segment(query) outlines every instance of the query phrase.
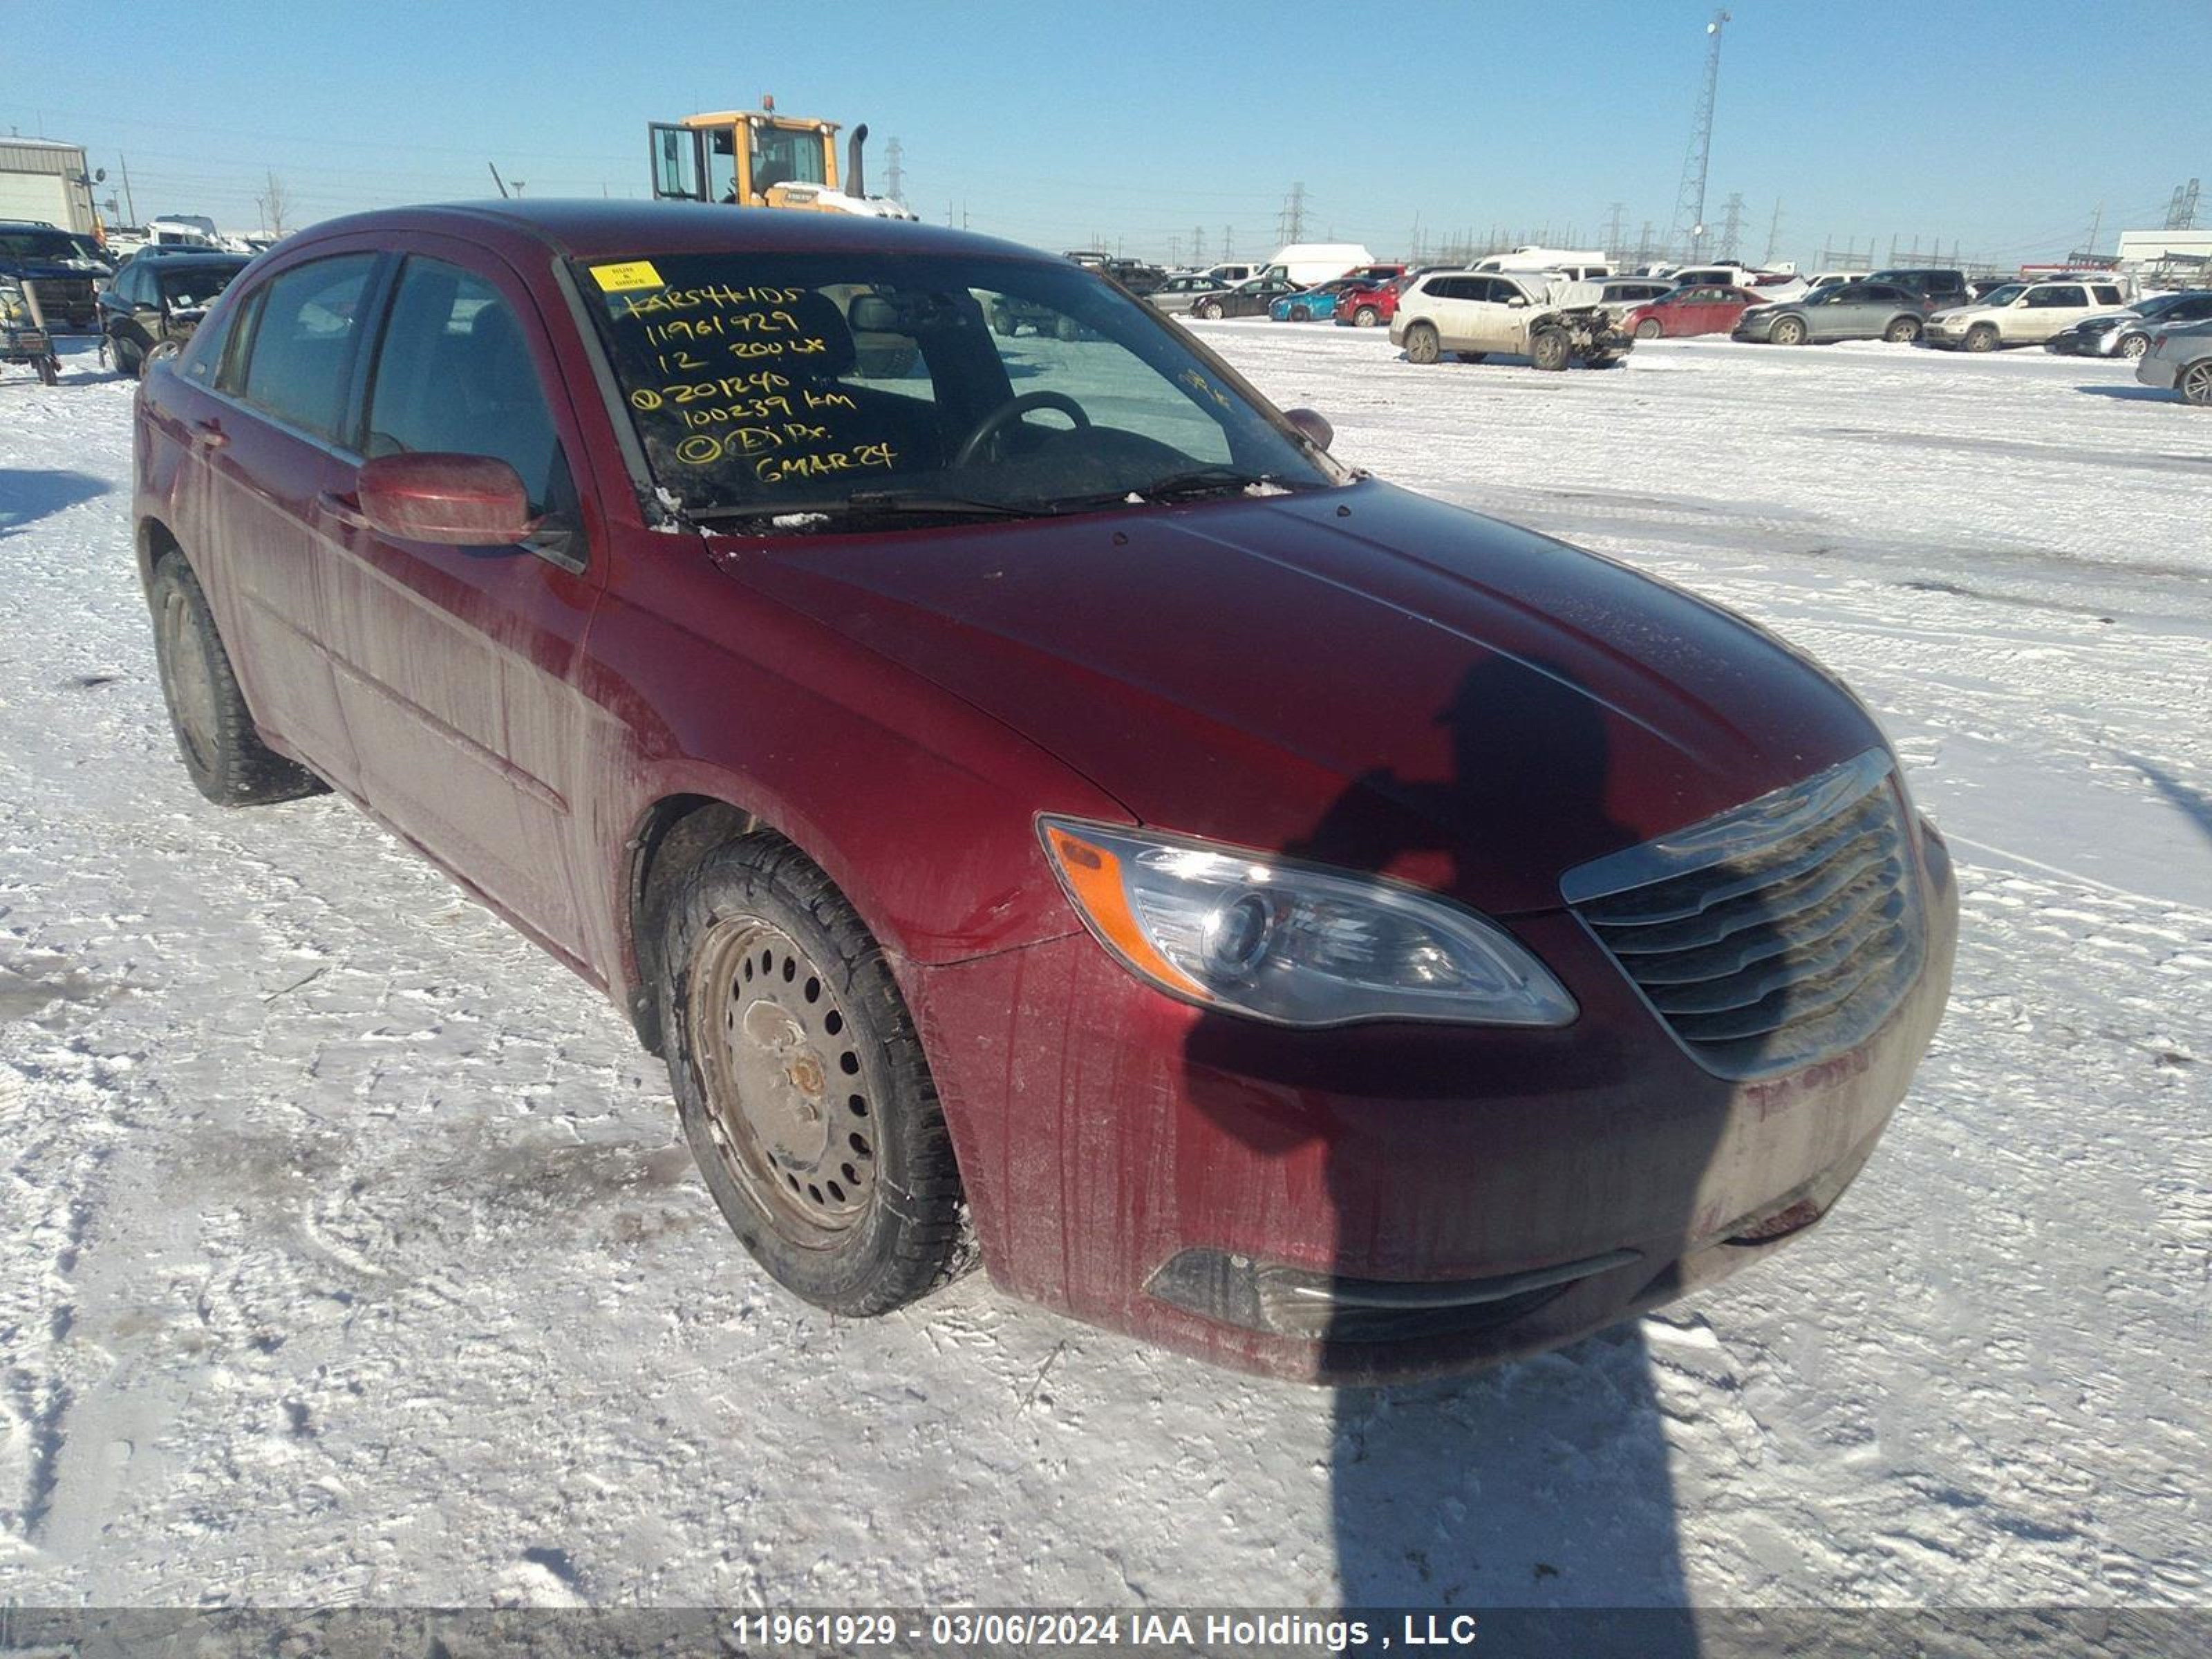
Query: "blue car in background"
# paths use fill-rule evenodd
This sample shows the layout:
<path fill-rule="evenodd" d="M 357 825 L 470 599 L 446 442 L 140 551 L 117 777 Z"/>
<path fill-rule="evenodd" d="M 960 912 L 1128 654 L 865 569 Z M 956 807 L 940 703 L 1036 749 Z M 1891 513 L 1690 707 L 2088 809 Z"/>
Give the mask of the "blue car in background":
<path fill-rule="evenodd" d="M 1297 322 L 1332 320 L 1338 301 L 1348 283 L 1340 279 L 1314 289 L 1285 295 L 1274 301 L 1268 310 L 1272 320 Z"/>

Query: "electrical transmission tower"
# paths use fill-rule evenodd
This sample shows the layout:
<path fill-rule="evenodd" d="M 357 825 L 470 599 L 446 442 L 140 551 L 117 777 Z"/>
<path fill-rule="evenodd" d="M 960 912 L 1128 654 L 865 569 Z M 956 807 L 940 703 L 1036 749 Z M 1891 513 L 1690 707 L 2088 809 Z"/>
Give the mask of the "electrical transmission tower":
<path fill-rule="evenodd" d="M 2192 177 L 2185 185 L 2178 185 L 2175 188 L 2164 228 L 2168 230 L 2186 231 L 2194 228 L 2199 198 L 2200 180 Z"/>
<path fill-rule="evenodd" d="M 1282 232 L 1281 240 L 1284 244 L 1295 244 L 1303 240 L 1305 220 L 1305 187 L 1302 182 L 1294 182 L 1284 210 L 1279 218 L 1279 229 Z"/>
<path fill-rule="evenodd" d="M 1674 232 L 1692 264 L 1704 261 L 1706 237 L 1705 218 L 1708 169 L 1720 63 L 1723 28 L 1732 18 L 1726 9 L 1719 9 L 1706 27 L 1711 45 L 1681 178 Z"/>
<path fill-rule="evenodd" d="M 1724 218 L 1717 252 L 1723 259 L 1735 260 L 1738 254 L 1741 228 L 1741 217 L 1744 201 L 1741 193 L 1731 193 L 1725 205 Z"/>
<path fill-rule="evenodd" d="M 889 141 L 887 150 L 887 185 L 889 196 L 894 200 L 904 200 L 902 159 L 902 154 L 901 140 L 894 136 Z"/>
<path fill-rule="evenodd" d="M 1619 261 L 1623 246 L 1625 203 L 1615 202 L 1611 204 L 1611 209 L 1605 250 L 1610 260 Z"/>
<path fill-rule="evenodd" d="M 1194 226 L 1192 232 L 1192 264 L 1203 267 L 1206 262 L 1206 233 L 1203 226 Z"/>
<path fill-rule="evenodd" d="M 1771 222 L 1769 236 L 1761 264 L 1763 267 L 1771 268 L 1778 246 L 1779 226 L 1783 214 L 1782 201 L 1778 197 Z"/>

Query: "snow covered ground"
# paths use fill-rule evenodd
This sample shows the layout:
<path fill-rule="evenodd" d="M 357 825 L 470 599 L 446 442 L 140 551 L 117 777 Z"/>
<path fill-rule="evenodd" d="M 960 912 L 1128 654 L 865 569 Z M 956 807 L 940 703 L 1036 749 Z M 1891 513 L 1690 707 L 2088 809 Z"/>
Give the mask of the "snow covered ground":
<path fill-rule="evenodd" d="M 2120 368 L 2021 354 L 1969 360 L 1880 345 L 1796 350 L 1662 343 L 1609 374 L 1401 362 L 1377 332 L 1230 323 L 1198 327 L 1279 403 L 1326 411 L 1345 457 L 1401 482 L 1616 553 L 1754 615 L 1838 668 L 1882 714 L 1960 860 L 1965 930 L 1950 1018 L 1880 1154 L 1835 1218 L 1790 1253 L 1659 1316 L 1534 1362 L 1445 1384 L 1342 1396 L 1236 1378 L 1005 1301 L 978 1275 L 924 1309 L 872 1323 L 832 1322 L 775 1291 L 726 1234 L 678 1137 L 663 1079 L 613 1011 L 348 809 L 328 799 L 225 814 L 190 791 L 163 720 L 126 528 L 130 390 L 78 354 L 58 388 L 0 379 L 0 1601 L 724 1602 L 2212 1604 L 2212 417 L 2142 394 Z"/>

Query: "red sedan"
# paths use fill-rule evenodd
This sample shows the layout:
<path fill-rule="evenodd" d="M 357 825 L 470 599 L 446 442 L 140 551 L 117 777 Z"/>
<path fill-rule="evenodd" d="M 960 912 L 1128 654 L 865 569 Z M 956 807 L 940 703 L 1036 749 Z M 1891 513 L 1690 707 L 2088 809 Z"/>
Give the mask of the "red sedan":
<path fill-rule="evenodd" d="M 210 799 L 240 805 L 335 788 L 617 1003 L 659 1054 L 706 1184 L 744 1248 L 797 1296 L 852 1316 L 912 1303 L 979 1261 L 1009 1291 L 1227 1362 L 1307 1378 L 1382 1378 L 1483 1363 L 1559 1344 L 1753 1262 L 1820 1218 L 1870 1154 L 1939 1020 L 1949 980 L 1957 906 L 1944 842 L 1913 807 L 1884 735 L 1850 692 L 1760 628 L 1620 564 L 1394 488 L 1334 462 L 1319 416 L 1278 412 L 1179 325 L 1068 262 L 972 235 L 880 220 L 668 205 L 520 202 L 379 212 L 321 224 L 258 259 L 138 393 L 133 520 L 164 690 L 185 771 Z M 988 325 L 1001 304 L 1066 323 L 1016 337 Z"/>
<path fill-rule="evenodd" d="M 1730 332 L 1744 309 L 1771 301 L 1741 288 L 1707 285 L 1680 289 L 1629 313 L 1623 325 L 1638 339 L 1686 337 Z"/>

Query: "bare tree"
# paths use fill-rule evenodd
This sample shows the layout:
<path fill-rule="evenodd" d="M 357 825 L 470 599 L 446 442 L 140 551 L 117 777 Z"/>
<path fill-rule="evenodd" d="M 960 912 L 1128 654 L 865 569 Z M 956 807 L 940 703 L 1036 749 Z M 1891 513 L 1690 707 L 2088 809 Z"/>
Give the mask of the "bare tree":
<path fill-rule="evenodd" d="M 285 234 L 285 216 L 291 208 L 287 189 L 271 170 L 266 173 L 266 192 L 256 198 L 270 234 L 280 238 Z"/>

